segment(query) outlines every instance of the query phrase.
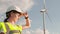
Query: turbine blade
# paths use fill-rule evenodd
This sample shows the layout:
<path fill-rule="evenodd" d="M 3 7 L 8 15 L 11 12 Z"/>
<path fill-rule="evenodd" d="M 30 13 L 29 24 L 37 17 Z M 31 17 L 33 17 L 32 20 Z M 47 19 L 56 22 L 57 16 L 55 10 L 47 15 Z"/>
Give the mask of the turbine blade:
<path fill-rule="evenodd" d="M 46 0 L 44 0 L 44 9 L 46 9 Z"/>
<path fill-rule="evenodd" d="M 53 23 L 48 13 L 46 13 L 51 23 Z"/>

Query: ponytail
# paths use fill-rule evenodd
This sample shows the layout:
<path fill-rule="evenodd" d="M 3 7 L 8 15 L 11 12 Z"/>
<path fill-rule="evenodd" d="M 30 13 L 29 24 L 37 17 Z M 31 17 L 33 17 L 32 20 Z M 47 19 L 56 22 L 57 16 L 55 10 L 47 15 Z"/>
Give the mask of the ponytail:
<path fill-rule="evenodd" d="M 8 18 L 10 17 L 10 12 L 6 12 L 6 20 L 5 18 L 4 22 L 8 22 Z"/>
<path fill-rule="evenodd" d="M 9 22 L 7 21 L 8 19 L 7 17 L 4 21 L 5 22 Z"/>

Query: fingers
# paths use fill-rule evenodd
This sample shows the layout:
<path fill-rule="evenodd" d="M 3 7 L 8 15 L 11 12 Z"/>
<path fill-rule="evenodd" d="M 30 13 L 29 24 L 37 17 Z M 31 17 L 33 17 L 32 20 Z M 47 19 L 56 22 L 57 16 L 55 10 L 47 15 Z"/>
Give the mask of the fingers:
<path fill-rule="evenodd" d="M 28 17 L 28 13 L 26 11 L 23 15 L 24 17 Z"/>
<path fill-rule="evenodd" d="M 27 12 L 25 12 L 24 15 L 27 15 Z"/>

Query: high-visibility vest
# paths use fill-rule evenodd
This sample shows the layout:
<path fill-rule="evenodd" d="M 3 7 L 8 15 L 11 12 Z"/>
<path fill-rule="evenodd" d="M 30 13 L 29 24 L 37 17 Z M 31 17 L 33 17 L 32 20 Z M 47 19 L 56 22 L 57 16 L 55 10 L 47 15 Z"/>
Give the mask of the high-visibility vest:
<path fill-rule="evenodd" d="M 11 23 L 7 22 L 6 24 L 7 24 L 10 31 L 9 30 L 9 34 L 13 33 L 13 34 L 17 34 L 18 30 L 21 34 L 22 28 L 22 26 L 12 25 Z M 0 22 L 0 31 L 2 28 L 5 34 L 6 34 L 6 33 L 8 30 L 7 31 L 5 23 L 4 22 Z M 16 32 L 17 33 L 15 33 L 15 32 Z"/>

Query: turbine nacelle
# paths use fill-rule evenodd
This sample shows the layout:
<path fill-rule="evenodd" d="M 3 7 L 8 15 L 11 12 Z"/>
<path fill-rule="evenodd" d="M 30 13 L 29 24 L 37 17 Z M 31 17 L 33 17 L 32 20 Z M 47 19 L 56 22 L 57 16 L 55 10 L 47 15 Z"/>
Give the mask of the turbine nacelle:
<path fill-rule="evenodd" d="M 45 12 L 46 14 L 48 10 L 46 9 L 41 9 L 41 11 L 39 12 L 44 13 Z"/>
<path fill-rule="evenodd" d="M 43 12 L 41 13 L 46 12 L 47 12 L 47 9 L 43 9 L 39 12 Z"/>

